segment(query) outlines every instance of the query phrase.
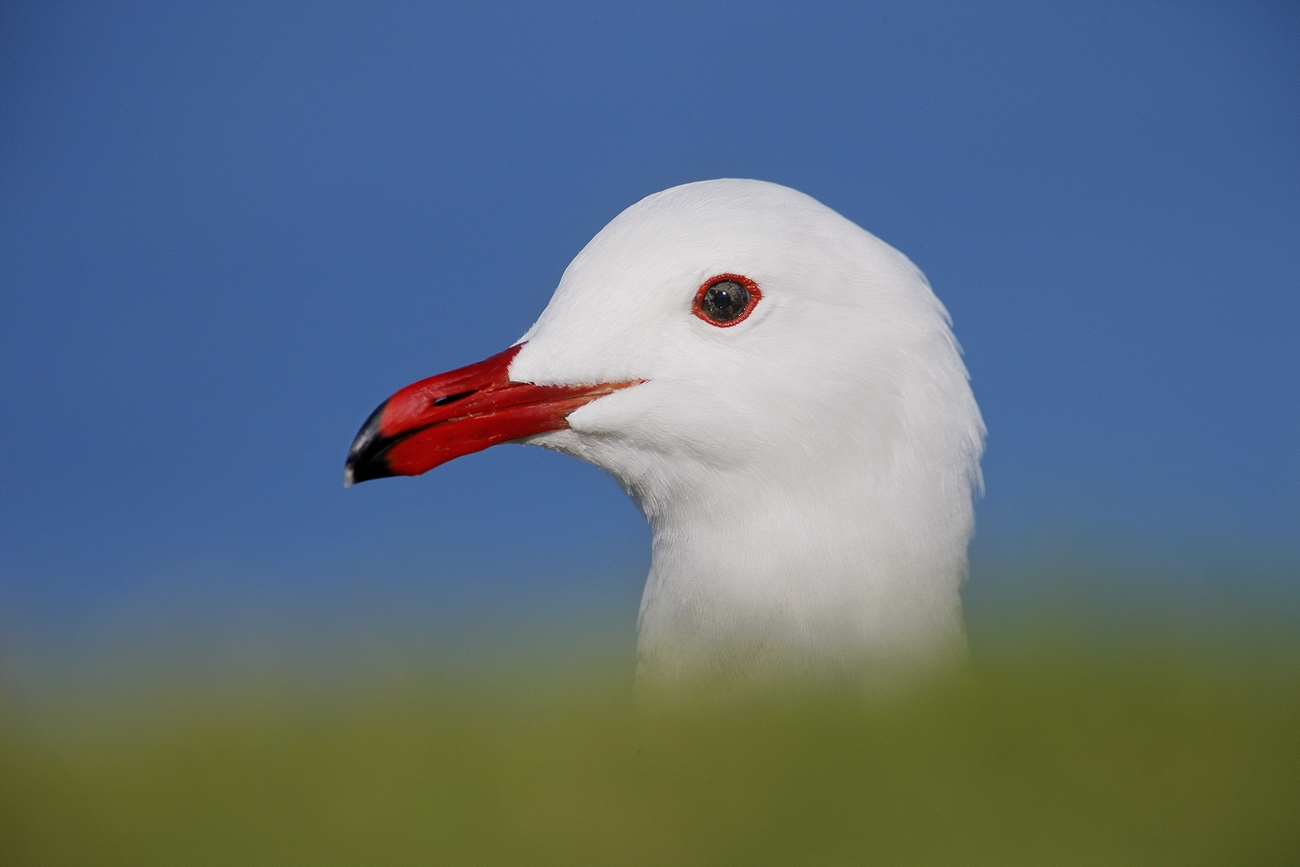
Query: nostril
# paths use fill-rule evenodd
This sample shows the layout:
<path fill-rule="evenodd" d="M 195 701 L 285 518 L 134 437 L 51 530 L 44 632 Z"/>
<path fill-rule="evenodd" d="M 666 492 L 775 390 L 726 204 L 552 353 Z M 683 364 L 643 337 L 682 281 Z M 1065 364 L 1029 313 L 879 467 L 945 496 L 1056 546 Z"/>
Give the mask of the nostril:
<path fill-rule="evenodd" d="M 433 401 L 432 405 L 439 407 L 453 403 L 471 395 L 476 392 L 472 390 L 441 397 Z"/>

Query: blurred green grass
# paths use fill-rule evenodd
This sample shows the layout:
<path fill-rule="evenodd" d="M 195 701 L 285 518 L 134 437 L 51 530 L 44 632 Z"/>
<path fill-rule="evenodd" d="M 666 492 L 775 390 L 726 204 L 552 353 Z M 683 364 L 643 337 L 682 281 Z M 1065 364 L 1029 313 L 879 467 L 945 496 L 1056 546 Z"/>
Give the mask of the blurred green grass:
<path fill-rule="evenodd" d="M 841 697 L 783 696 L 660 713 L 637 712 L 624 668 L 572 660 L 519 667 L 485 661 L 472 671 L 364 678 L 331 684 L 277 675 L 195 678 L 64 694 L 38 708 L 10 694 L 0 701 L 0 865 L 327 865 L 336 864 L 775 865 L 890 864 L 899 865 L 1300 864 L 1300 643 L 1285 629 L 1166 634 L 1133 624 L 1096 642 L 1070 640 L 1071 630 L 1040 622 L 1034 632 L 1008 630 L 975 656 L 972 675 L 885 702 L 863 703 Z"/>

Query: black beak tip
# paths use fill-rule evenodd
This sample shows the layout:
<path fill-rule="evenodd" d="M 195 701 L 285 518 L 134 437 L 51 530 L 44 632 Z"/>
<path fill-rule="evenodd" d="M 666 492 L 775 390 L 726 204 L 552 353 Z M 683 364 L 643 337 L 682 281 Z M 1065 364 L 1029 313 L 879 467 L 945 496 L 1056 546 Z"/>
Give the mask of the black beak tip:
<path fill-rule="evenodd" d="M 392 441 L 383 437 L 380 432 L 380 419 L 387 404 L 386 400 L 372 412 L 357 434 L 351 446 L 345 463 L 344 478 L 344 487 L 373 479 L 389 477 L 396 475 L 389 467 L 386 458 L 386 452 Z"/>

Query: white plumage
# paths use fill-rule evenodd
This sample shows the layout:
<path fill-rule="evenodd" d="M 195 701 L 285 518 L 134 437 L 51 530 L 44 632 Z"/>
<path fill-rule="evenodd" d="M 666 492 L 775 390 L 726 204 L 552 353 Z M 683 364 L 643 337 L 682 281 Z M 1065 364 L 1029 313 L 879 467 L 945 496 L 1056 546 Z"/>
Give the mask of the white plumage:
<path fill-rule="evenodd" d="M 577 255 L 508 370 L 513 381 L 550 384 L 644 381 L 580 407 L 568 417 L 569 428 L 536 434 L 527 441 L 576 456 L 608 471 L 637 503 L 653 529 L 653 557 L 638 620 L 638 678 L 643 684 L 780 678 L 857 680 L 940 665 L 965 653 L 959 589 L 964 577 L 985 431 L 946 312 L 917 267 L 899 252 L 805 194 L 755 180 L 717 180 L 683 185 L 648 197 L 620 214 Z M 762 297 L 747 320 L 719 328 L 690 312 L 699 286 L 716 274 L 743 274 L 761 287 Z"/>

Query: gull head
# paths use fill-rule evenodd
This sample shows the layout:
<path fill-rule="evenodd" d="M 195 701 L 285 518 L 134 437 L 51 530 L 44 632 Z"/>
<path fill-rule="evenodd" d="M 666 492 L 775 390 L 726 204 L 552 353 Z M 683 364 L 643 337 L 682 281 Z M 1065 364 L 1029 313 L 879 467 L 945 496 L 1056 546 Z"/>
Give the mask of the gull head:
<path fill-rule="evenodd" d="M 686 184 L 645 198 L 615 218 L 572 260 L 539 320 L 514 346 L 479 363 L 417 382 L 381 403 L 362 428 L 347 459 L 344 482 L 422 473 L 454 457 L 512 440 L 573 454 L 608 471 L 637 503 L 654 530 L 653 558 L 639 617 L 639 678 L 647 683 L 738 682 L 779 676 L 813 680 L 859 678 L 862 672 L 910 671 L 959 657 L 964 646 L 958 589 L 963 579 L 985 431 L 947 314 L 919 269 L 901 253 L 805 194 L 769 182 L 729 179 Z"/>

